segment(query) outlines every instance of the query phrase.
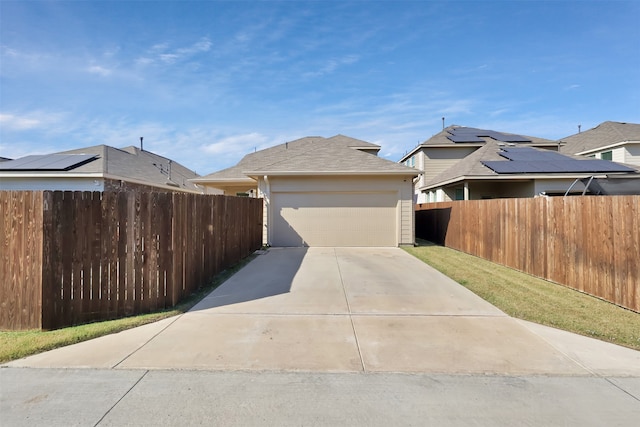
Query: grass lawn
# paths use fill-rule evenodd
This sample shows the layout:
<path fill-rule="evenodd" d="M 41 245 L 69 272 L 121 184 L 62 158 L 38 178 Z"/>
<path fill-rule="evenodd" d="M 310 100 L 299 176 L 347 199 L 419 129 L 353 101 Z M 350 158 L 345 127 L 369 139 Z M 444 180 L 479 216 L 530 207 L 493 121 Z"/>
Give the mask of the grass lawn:
<path fill-rule="evenodd" d="M 440 271 L 511 316 L 635 349 L 640 351 L 640 314 L 630 311 L 607 302 L 560 285 L 451 249 L 435 245 L 422 241 L 418 247 L 409 247 L 404 250 Z"/>
<path fill-rule="evenodd" d="M 0 363 L 6 362 L 49 350 L 110 334 L 157 321 L 166 318 L 181 314 L 187 311 L 203 298 L 253 259 L 256 255 L 251 255 L 218 275 L 214 279 L 188 298 L 172 309 L 159 312 L 134 316 L 115 320 L 99 322 L 69 327 L 51 331 L 41 331 L 37 330 L 25 331 L 0 331 Z"/>

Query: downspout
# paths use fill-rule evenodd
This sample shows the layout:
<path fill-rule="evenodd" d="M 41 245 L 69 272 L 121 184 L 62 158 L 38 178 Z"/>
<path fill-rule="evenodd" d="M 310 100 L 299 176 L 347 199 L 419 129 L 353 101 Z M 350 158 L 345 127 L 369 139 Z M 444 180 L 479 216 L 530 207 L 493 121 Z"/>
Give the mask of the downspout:
<path fill-rule="evenodd" d="M 263 226 L 266 227 L 266 242 L 262 242 L 270 246 L 272 240 L 271 235 L 272 231 L 269 225 L 270 219 L 272 215 L 271 211 L 270 198 L 271 195 L 270 190 L 270 183 L 266 174 L 263 177 L 265 184 L 265 193 L 263 198 L 264 200 L 265 206 L 264 208 L 266 215 L 263 215 Z"/>

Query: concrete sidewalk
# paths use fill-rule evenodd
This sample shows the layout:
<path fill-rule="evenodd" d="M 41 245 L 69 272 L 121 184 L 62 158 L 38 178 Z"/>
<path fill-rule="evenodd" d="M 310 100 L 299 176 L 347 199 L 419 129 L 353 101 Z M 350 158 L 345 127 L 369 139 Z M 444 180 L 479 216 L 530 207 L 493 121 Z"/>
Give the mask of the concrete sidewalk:
<path fill-rule="evenodd" d="M 638 378 L 455 375 L 378 373 L 243 372 L 165 370 L 59 369 L 3 368 L 0 372 L 0 425 L 16 427 L 27 426 L 182 426 L 195 425 L 228 426 L 468 426 L 610 426 L 635 427 L 640 417 L 640 383 Z"/>

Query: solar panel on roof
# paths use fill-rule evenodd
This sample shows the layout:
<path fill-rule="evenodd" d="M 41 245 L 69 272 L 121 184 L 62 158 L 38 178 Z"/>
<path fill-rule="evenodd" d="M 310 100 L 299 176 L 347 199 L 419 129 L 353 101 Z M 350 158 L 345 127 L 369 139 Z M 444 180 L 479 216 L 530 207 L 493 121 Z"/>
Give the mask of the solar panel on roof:
<path fill-rule="evenodd" d="M 449 129 L 448 132 L 451 136 L 446 137 L 454 142 L 485 142 L 479 138 L 482 137 L 489 137 L 502 142 L 531 142 L 531 139 L 520 135 L 510 134 L 506 134 L 496 131 L 462 127 Z"/>
<path fill-rule="evenodd" d="M 484 140 L 476 136 L 470 135 L 454 135 L 450 136 L 447 136 L 448 139 L 452 141 L 457 143 L 464 142 L 485 142 Z"/>
<path fill-rule="evenodd" d="M 605 160 L 581 160 L 566 158 L 562 160 L 555 160 L 551 161 L 545 160 L 528 160 L 492 161 L 482 161 L 482 164 L 499 174 L 530 173 L 594 173 L 617 172 L 634 172 L 635 170 L 631 168 Z"/>
<path fill-rule="evenodd" d="M 542 151 L 527 147 L 518 147 L 516 148 L 510 147 L 508 148 L 503 148 L 499 155 L 510 160 L 544 160 L 548 161 L 559 160 L 564 160 L 568 158 L 554 151 Z"/>
<path fill-rule="evenodd" d="M 0 163 L 0 170 L 19 170 L 26 171 L 30 170 L 57 171 L 66 171 L 80 166 L 94 160 L 98 156 L 91 154 L 53 154 L 49 155 L 33 155 L 10 161 Z"/>

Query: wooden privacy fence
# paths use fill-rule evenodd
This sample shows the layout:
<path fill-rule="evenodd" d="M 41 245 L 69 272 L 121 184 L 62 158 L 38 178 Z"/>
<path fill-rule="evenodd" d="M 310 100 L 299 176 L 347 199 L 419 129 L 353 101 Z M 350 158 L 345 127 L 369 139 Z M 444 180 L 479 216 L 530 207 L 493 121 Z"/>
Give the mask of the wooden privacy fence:
<path fill-rule="evenodd" d="M 38 328 L 51 329 L 91 321 L 109 319 L 171 307 L 223 270 L 260 247 L 262 235 L 262 199 L 176 193 L 52 192 L 0 191 L 1 224 L 0 231 L 1 256 L 0 261 L 0 328 L 13 330 Z"/>
<path fill-rule="evenodd" d="M 640 196 L 587 196 L 583 197 L 567 197 L 463 201 L 420 204 L 416 212 L 416 236 L 582 291 L 640 313 Z"/>

